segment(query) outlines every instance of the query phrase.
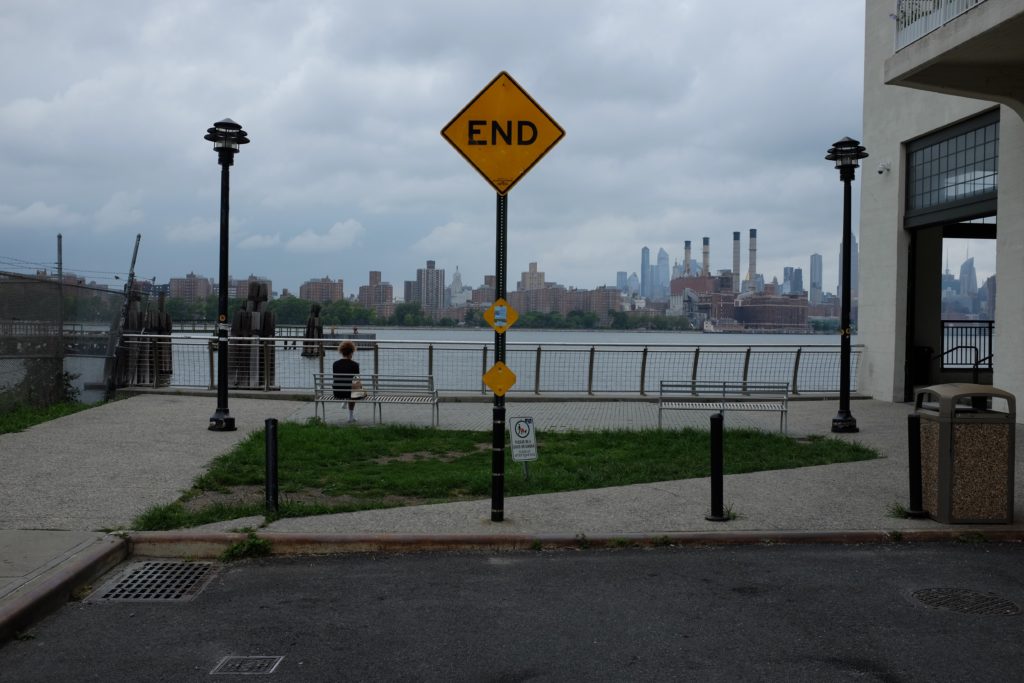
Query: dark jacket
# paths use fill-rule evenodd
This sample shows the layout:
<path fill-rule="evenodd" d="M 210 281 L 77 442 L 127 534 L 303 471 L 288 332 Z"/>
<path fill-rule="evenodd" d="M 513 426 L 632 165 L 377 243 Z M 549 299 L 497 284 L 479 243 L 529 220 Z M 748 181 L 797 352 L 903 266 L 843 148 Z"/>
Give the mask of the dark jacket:
<path fill-rule="evenodd" d="M 359 364 L 353 360 L 343 357 L 332 364 L 332 372 L 336 375 L 349 375 L 346 377 L 335 378 L 333 386 L 334 398 L 345 399 L 351 398 L 351 383 L 352 375 L 358 375 L 360 371 Z"/>

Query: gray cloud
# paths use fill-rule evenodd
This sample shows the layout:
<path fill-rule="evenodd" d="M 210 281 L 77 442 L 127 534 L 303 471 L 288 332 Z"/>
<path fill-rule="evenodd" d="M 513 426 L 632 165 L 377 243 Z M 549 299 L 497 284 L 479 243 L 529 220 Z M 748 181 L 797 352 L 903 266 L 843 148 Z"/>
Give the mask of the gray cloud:
<path fill-rule="evenodd" d="M 473 285 L 493 271 L 494 192 L 439 135 L 440 130 L 499 70 L 508 70 L 567 131 L 567 136 L 510 192 L 510 274 L 537 260 L 550 279 L 587 288 L 614 281 L 616 270 L 637 271 L 641 246 L 662 247 L 681 261 L 683 240 L 711 236 L 714 268 L 731 266 L 731 231 L 759 228 L 759 264 L 769 279 L 790 264 L 807 270 L 811 252 L 823 253 L 828 287 L 838 254 L 841 187 L 823 153 L 843 135 L 860 136 L 863 6 L 858 0 L 793 0 L 787 3 L 642 0 L 635 2 L 367 2 L 298 0 L 69 3 L 56 0 L 12 0 L 0 6 L 0 60 L 19 65 L 0 74 L 0 252 L 28 260 L 50 261 L 56 231 L 65 230 L 65 261 L 84 270 L 126 270 L 136 230 L 144 235 L 137 270 L 162 280 L 185 273 L 216 274 L 219 176 L 216 155 L 202 137 L 210 123 L 227 115 L 242 123 L 252 138 L 232 167 L 232 273 L 261 273 L 293 291 L 306 279 L 333 272 L 358 285 L 373 268 L 395 284 L 410 278 L 428 257 Z M 73 230 L 95 225 L 88 238 Z"/>

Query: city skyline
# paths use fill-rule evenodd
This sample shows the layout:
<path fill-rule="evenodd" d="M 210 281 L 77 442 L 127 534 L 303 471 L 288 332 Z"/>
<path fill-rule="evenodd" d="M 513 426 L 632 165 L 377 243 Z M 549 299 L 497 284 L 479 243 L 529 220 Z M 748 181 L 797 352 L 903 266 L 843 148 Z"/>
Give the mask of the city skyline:
<path fill-rule="evenodd" d="M 403 283 L 413 284 L 420 276 L 421 266 L 412 272 L 390 277 L 382 277 L 382 270 L 366 270 L 361 273 L 309 275 L 300 283 L 281 283 L 265 273 L 230 274 L 232 287 L 244 287 L 248 279 L 266 280 L 272 283 L 274 297 L 282 296 L 286 293 L 301 298 L 302 289 L 310 285 L 321 285 L 336 280 L 344 283 L 345 299 L 357 299 L 360 288 L 379 286 L 382 281 L 390 287 L 395 283 L 394 299 L 400 302 L 404 300 Z M 947 239 L 943 252 L 943 277 L 949 268 L 955 267 L 955 273 L 969 261 L 978 287 L 994 275 L 994 271 L 981 271 L 977 265 L 977 252 L 991 252 L 983 255 L 985 262 L 994 261 L 994 244 L 991 240 Z M 777 279 L 781 292 L 787 271 L 801 271 L 802 289 L 812 304 L 816 303 L 812 298 L 815 282 L 815 256 L 820 264 L 824 259 L 818 254 L 809 254 L 806 263 L 784 266 L 781 273 L 764 273 L 758 264 L 757 269 L 767 285 Z M 196 278 L 202 285 L 188 284 L 189 289 L 199 289 L 199 295 L 210 295 L 217 290 L 216 278 L 211 274 L 190 272 L 173 274 L 165 281 L 141 278 L 159 284 L 169 285 L 176 280 L 181 284 L 187 279 Z M 618 270 L 609 274 L 605 281 L 589 288 L 554 277 L 548 278 L 546 282 L 572 289 L 594 289 L 600 287 L 612 287 L 621 289 L 618 274 L 628 279 L 636 274 L 638 280 L 637 293 L 639 293 L 639 269 L 633 270 Z M 453 280 L 457 275 L 459 284 L 471 291 L 485 285 L 484 279 L 494 277 L 489 274 L 477 281 L 464 279 L 458 263 L 453 265 L 437 261 L 441 266 L 437 269 L 442 273 L 450 270 Z M 514 291 L 520 278 L 515 275 L 519 271 L 525 277 L 531 269 L 543 264 L 533 261 L 526 264 L 526 270 L 519 269 L 515 264 L 510 264 L 508 287 Z M 748 276 L 747 253 L 748 244 L 743 242 L 740 272 L 743 280 Z M 683 258 L 675 259 L 670 252 L 671 272 L 681 275 L 684 269 Z M 732 261 L 725 267 L 716 267 L 715 256 L 717 252 L 711 250 L 711 274 L 732 270 Z M 94 281 L 82 273 L 65 268 L 66 274 L 80 277 L 83 282 Z M 839 288 L 832 289 L 820 282 L 823 294 L 841 295 Z M 698 275 L 702 267 L 702 259 L 692 258 L 693 273 Z M 117 291 L 121 284 L 107 284 Z M 436 259 L 428 259 L 428 267 L 432 267 Z M 451 284 L 446 278 L 442 287 L 447 287 Z M 963 253 L 962 261 L 954 253 Z M 549 267 L 545 266 L 548 272 L 558 272 Z M 656 269 L 655 264 L 651 264 L 652 274 Z M 18 270 L 0 267 L 0 270 Z M 841 249 L 837 248 L 836 260 Z M 26 267 L 22 272 L 31 272 Z M 49 275 L 56 270 L 48 270 Z M 539 273 L 543 281 L 544 273 Z M 670 280 L 678 275 L 672 274 Z M 661 246 L 658 251 L 665 251 Z"/>

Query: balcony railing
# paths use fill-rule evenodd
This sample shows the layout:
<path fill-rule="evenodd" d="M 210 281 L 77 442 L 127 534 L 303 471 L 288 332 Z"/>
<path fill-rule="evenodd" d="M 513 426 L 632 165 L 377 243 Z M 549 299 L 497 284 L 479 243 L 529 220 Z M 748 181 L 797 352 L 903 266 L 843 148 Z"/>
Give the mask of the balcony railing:
<path fill-rule="evenodd" d="M 994 327 L 994 321 L 942 320 L 942 334 L 943 346 L 941 354 L 941 370 L 971 369 L 992 371 L 992 342 Z"/>
<path fill-rule="evenodd" d="M 916 41 L 986 0 L 898 0 L 896 12 L 891 16 L 897 23 L 895 50 L 897 51 Z"/>

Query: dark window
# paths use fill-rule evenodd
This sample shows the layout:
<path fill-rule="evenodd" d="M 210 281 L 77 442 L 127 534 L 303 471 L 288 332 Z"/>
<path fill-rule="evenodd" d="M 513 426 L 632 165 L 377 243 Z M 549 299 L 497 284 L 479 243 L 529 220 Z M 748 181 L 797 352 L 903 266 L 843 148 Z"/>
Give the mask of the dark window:
<path fill-rule="evenodd" d="M 910 227 L 955 218 L 961 220 L 994 213 L 998 181 L 999 110 L 993 111 L 918 139 L 907 144 L 907 187 L 906 224 Z"/>

